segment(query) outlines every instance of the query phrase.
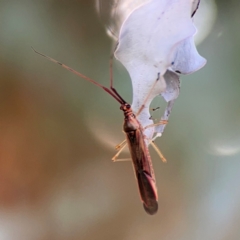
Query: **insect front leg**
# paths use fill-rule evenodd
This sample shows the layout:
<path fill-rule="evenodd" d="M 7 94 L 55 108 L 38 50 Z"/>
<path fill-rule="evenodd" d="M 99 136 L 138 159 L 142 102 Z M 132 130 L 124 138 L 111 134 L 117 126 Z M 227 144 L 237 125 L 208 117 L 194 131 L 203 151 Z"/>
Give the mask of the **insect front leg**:
<path fill-rule="evenodd" d="M 121 159 L 117 159 L 117 158 L 123 150 L 127 145 L 126 140 L 125 140 L 119 144 L 115 147 L 118 151 L 113 157 L 112 160 L 114 162 L 123 161 L 127 161 L 132 160 L 131 158 Z"/>
<path fill-rule="evenodd" d="M 122 142 L 115 146 L 116 151 L 117 150 L 120 150 L 124 144 L 125 146 L 126 144 L 126 139 L 122 141 Z"/>

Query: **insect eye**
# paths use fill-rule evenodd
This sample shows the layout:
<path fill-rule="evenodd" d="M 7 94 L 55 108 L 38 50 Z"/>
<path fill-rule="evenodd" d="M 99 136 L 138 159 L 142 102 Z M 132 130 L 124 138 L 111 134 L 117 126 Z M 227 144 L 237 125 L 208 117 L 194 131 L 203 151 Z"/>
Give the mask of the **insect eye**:
<path fill-rule="evenodd" d="M 127 109 L 130 109 L 131 107 L 130 103 L 129 105 L 128 103 L 126 106 Z"/>

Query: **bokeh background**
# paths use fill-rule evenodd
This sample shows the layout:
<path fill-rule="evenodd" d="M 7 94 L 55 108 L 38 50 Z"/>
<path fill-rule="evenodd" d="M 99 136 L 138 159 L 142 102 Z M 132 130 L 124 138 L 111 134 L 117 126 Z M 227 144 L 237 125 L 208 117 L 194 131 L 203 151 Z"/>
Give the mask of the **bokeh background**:
<path fill-rule="evenodd" d="M 113 46 L 111 39 L 106 34 L 103 21 L 97 16 L 94 0 L 0 0 L 0 190 L 0 240 L 88 240 L 146 240 L 240 240 L 240 111 L 239 107 L 240 99 L 240 33 L 239 29 L 240 17 L 240 4 L 238 0 L 216 0 L 217 12 L 216 21 L 210 33 L 198 47 L 200 54 L 208 60 L 207 65 L 201 70 L 187 77 L 183 77 L 180 96 L 176 102 L 168 125 L 162 138 L 157 140 L 157 144 L 169 161 L 164 165 L 153 151 L 152 156 L 159 191 L 159 212 L 152 217 L 145 213 L 142 207 L 132 169 L 131 162 L 112 163 L 111 158 L 115 153 L 114 146 L 123 140 L 125 135 L 121 132 L 123 117 L 118 104 L 109 96 L 99 89 L 58 66 L 33 53 L 31 46 L 42 52 L 55 58 L 107 86 L 109 85 L 109 56 Z M 114 69 L 115 86 L 125 99 L 131 103 L 131 83 L 127 73 L 121 65 L 115 62 Z"/>

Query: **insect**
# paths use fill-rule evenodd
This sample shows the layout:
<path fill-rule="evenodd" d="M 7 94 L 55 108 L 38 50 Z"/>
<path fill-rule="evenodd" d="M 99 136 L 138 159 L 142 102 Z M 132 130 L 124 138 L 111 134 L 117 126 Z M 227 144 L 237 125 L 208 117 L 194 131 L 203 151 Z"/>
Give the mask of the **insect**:
<path fill-rule="evenodd" d="M 40 55 L 70 71 L 84 79 L 90 82 L 99 87 L 113 97 L 116 101 L 120 103 L 120 108 L 123 112 L 124 116 L 123 130 L 127 139 L 116 147 L 120 151 L 113 157 L 113 161 L 117 161 L 117 157 L 126 145 L 127 144 L 129 149 L 134 169 L 143 206 L 145 210 L 148 214 L 152 215 L 156 213 L 158 209 L 158 197 L 155 177 L 149 152 L 148 147 L 146 143 L 144 133 L 144 129 L 139 122 L 136 117 L 132 110 L 131 105 L 126 102 L 120 95 L 113 86 L 112 67 L 112 57 L 110 63 L 110 88 L 105 87 L 92 79 L 78 72 L 64 64 L 63 64 L 58 61 L 39 52 L 32 48 L 35 53 Z M 161 157 L 164 162 L 165 160 L 160 151 L 155 145 L 154 143 L 150 142 Z M 166 124 L 166 121 L 161 121 L 157 124 Z"/>

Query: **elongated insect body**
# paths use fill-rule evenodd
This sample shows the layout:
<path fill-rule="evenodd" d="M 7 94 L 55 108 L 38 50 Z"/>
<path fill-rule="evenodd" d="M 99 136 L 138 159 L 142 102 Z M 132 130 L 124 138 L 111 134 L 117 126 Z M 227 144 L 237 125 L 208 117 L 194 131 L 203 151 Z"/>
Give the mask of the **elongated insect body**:
<path fill-rule="evenodd" d="M 120 108 L 124 114 L 124 119 L 123 130 L 125 133 L 127 142 L 131 156 L 136 177 L 138 184 L 140 194 L 143 205 L 146 212 L 151 215 L 156 213 L 158 209 L 158 205 L 157 200 L 158 200 L 156 184 L 154 173 L 151 160 L 143 131 L 144 130 L 134 114 L 132 110 L 131 105 L 126 102 L 118 93 L 113 87 L 112 82 L 112 73 L 110 69 L 110 79 L 111 81 L 110 88 L 105 87 L 92 79 L 78 72 L 64 64 L 63 64 L 52 58 L 40 53 L 33 49 L 35 53 L 36 53 L 59 65 L 86 80 L 101 88 L 110 95 L 117 101 L 119 102 L 121 106 Z"/>
<path fill-rule="evenodd" d="M 133 113 L 130 105 L 126 103 L 126 104 L 121 105 L 121 110 L 123 110 L 125 117 L 123 126 L 123 130 L 125 133 L 127 142 L 131 156 L 136 177 L 138 184 L 140 195 L 143 202 L 143 206 L 147 213 L 151 214 L 151 215 L 156 213 L 158 209 L 158 204 L 157 200 L 158 200 L 157 190 L 154 172 L 152 164 L 147 145 L 144 138 L 143 129 L 141 125 L 138 121 L 136 117 Z"/>

